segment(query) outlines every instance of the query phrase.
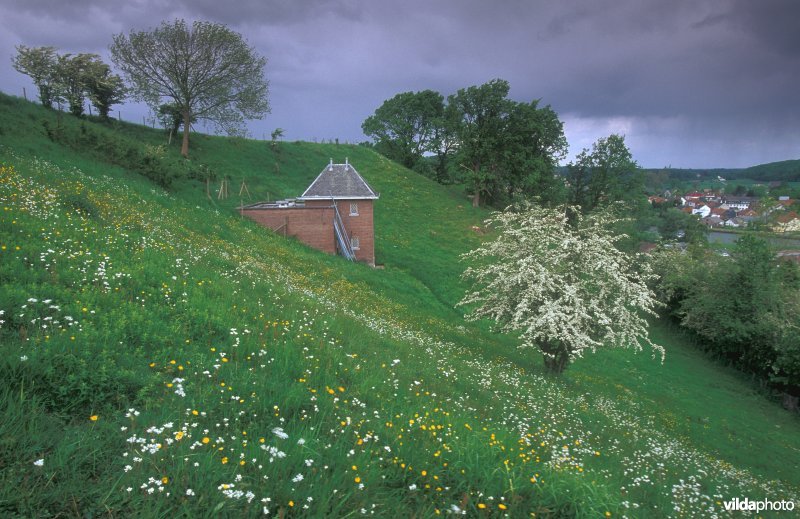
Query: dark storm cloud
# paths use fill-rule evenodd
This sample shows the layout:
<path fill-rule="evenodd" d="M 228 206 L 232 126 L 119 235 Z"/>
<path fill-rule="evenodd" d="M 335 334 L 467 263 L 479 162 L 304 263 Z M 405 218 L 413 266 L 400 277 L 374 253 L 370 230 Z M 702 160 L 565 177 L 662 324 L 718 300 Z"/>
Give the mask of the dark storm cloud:
<path fill-rule="evenodd" d="M 498 77 L 510 80 L 512 97 L 526 101 L 538 98 L 558 111 L 566 122 L 567 137 L 575 150 L 611 132 L 624 132 L 635 156 L 645 165 L 745 165 L 800 156 L 800 97 L 796 93 L 800 79 L 800 3 L 789 0 L 562 1 L 558 2 L 515 0 L 488 2 L 484 0 L 404 1 L 309 0 L 305 1 L 134 0 L 126 1 L 0 0 L 0 55 L 13 55 L 13 44 L 54 45 L 68 52 L 89 51 L 105 55 L 113 34 L 150 28 L 175 17 L 223 22 L 242 33 L 259 52 L 267 56 L 273 113 L 250 128 L 257 138 L 280 125 L 291 139 L 334 138 L 361 141 L 360 123 L 384 100 L 399 92 L 431 88 L 448 95 L 459 89 Z M 15 93 L 27 82 L 5 62 L 0 61 L 0 89 Z"/>

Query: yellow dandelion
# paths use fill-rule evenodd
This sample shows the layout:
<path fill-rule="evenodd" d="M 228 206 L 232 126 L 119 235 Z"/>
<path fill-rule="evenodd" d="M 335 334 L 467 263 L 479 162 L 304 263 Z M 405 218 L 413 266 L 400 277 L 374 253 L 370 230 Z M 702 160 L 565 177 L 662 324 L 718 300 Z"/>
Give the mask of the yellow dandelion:
<path fill-rule="evenodd" d="M 206 437 L 203 437 L 201 441 L 204 444 L 208 444 L 210 442 L 210 438 Z"/>
<path fill-rule="evenodd" d="M 486 504 L 482 503 L 478 503 L 477 507 L 480 509 L 484 509 L 486 508 Z"/>
<path fill-rule="evenodd" d="M 97 415 L 91 415 L 89 418 L 90 420 L 94 422 L 98 420 L 99 418 L 99 416 Z"/>
<path fill-rule="evenodd" d="M 175 433 L 175 438 L 176 440 L 180 440 L 184 437 L 185 433 L 183 431 L 179 431 Z"/>
<path fill-rule="evenodd" d="M 223 464 L 227 464 L 228 463 L 228 459 L 227 457 L 223 457 L 221 460 L 222 465 Z"/>
<path fill-rule="evenodd" d="M 163 484 L 168 484 L 169 480 L 169 478 L 165 476 L 161 480 Z"/>

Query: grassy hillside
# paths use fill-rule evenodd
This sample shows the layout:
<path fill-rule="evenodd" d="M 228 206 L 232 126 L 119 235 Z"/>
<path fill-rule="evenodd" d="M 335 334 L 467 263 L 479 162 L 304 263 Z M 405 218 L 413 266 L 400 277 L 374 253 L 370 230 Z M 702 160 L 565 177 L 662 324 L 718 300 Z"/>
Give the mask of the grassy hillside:
<path fill-rule="evenodd" d="M 443 188 L 360 147 L 282 142 L 277 151 L 264 142 L 194 135 L 191 162 L 182 162 L 160 132 L 118 123 L 104 126 L 56 114 L 0 94 L 0 349 L 0 376 L 0 510 L 4 516 L 116 516 L 181 517 L 276 515 L 306 517 L 363 515 L 424 517 L 461 511 L 470 516 L 649 517 L 724 515 L 723 499 L 800 499 L 800 455 L 796 442 L 800 421 L 766 400 L 739 377 L 704 360 L 664 324 L 655 324 L 655 338 L 668 349 L 666 363 L 624 351 L 602 352 L 579 361 L 561 378 L 546 377 L 535 354 L 515 349 L 513 338 L 491 333 L 485 324 L 465 323 L 453 305 L 461 296 L 459 254 L 475 246 L 484 236 L 473 229 L 487 214 L 472 208 L 460 193 Z M 339 162 L 346 156 L 382 195 L 376 206 L 377 260 L 385 270 L 355 265 L 270 234 L 235 213 L 242 178 L 254 196 L 297 196 L 332 157 Z M 207 198 L 203 176 L 211 172 L 219 180 L 229 175 L 231 199 Z"/>

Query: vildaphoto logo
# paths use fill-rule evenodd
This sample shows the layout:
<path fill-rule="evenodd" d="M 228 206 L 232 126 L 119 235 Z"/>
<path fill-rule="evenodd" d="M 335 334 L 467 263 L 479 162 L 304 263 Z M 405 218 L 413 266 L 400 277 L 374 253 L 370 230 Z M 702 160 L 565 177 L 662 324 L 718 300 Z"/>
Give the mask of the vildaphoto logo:
<path fill-rule="evenodd" d="M 726 511 L 753 511 L 757 512 L 768 511 L 792 511 L 796 508 L 794 501 L 787 501 L 783 500 L 777 501 L 770 501 L 766 499 L 757 501 L 751 500 L 748 498 L 741 499 L 737 497 L 731 500 L 726 501 L 723 503 Z"/>

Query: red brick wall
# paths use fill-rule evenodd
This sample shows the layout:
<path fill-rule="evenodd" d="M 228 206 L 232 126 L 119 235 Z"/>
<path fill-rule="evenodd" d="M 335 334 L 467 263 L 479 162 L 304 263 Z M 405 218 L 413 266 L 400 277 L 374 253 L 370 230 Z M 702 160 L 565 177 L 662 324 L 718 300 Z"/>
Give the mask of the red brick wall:
<path fill-rule="evenodd" d="M 243 215 L 283 235 L 295 237 L 302 242 L 310 246 L 331 254 L 336 254 L 336 249 L 333 225 L 334 209 L 327 207 L 307 207 L 299 208 L 246 209 L 242 211 Z"/>
<path fill-rule="evenodd" d="M 334 212 L 330 201 L 307 201 L 304 208 L 296 208 L 244 209 L 241 214 L 285 236 L 293 236 L 307 245 L 331 254 L 336 254 L 336 246 L 333 225 Z M 356 260 L 375 266 L 374 249 L 373 200 L 337 200 L 337 205 L 348 236 L 359 238 L 359 249 L 354 251 Z M 358 215 L 350 215 L 350 202 L 358 203 Z"/>
<path fill-rule="evenodd" d="M 354 251 L 357 260 L 364 262 L 372 266 L 375 266 L 374 244 L 373 200 L 337 200 L 337 205 L 345 227 L 350 237 L 359 237 L 360 249 Z M 358 204 L 358 215 L 350 215 L 350 202 Z"/>

